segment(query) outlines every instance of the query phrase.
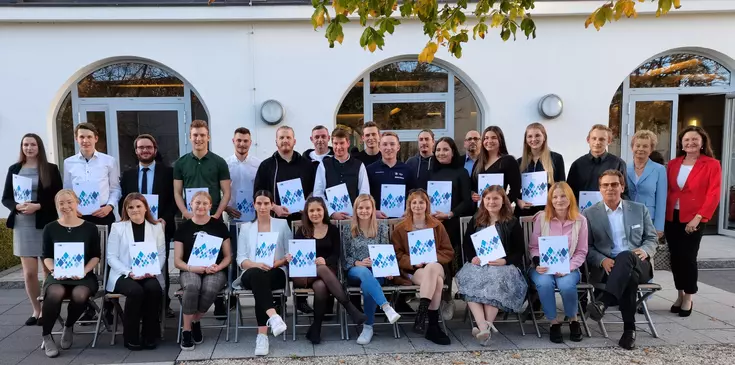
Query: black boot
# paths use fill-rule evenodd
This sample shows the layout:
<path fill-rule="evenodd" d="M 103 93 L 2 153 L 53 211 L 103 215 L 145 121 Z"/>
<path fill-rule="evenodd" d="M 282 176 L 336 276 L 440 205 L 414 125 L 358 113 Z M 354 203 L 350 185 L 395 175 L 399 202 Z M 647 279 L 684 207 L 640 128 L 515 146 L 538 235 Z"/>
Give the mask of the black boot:
<path fill-rule="evenodd" d="M 320 331 L 321 333 L 322 322 L 318 322 L 314 321 L 310 326 L 306 334 L 306 338 L 313 344 L 318 344 L 321 342 Z"/>
<path fill-rule="evenodd" d="M 451 339 L 442 330 L 438 323 L 439 314 L 438 310 L 427 310 L 428 322 L 428 326 L 426 330 L 425 338 L 430 341 L 436 344 L 441 345 L 451 345 Z"/>
<path fill-rule="evenodd" d="M 367 319 L 364 313 L 359 310 L 359 309 L 349 300 L 339 304 L 343 305 L 343 306 L 354 323 L 358 325 L 362 325 Z"/>
<path fill-rule="evenodd" d="M 419 306 L 416 315 L 413 329 L 415 333 L 424 334 L 426 330 L 426 325 L 428 309 L 430 303 L 430 299 L 426 298 L 421 298 Z"/>

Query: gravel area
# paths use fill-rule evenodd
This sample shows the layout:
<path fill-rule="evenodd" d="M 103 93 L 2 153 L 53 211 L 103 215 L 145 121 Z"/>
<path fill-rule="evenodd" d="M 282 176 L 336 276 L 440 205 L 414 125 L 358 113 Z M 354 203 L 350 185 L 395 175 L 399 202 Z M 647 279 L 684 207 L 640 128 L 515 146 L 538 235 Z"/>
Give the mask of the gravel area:
<path fill-rule="evenodd" d="M 181 364 L 198 365 L 270 364 L 277 365 L 413 365 L 431 364 L 468 365 L 474 364 L 483 365 L 498 364 L 521 365 L 540 365 L 593 364 L 597 365 L 640 364 L 652 365 L 693 364 L 719 365 L 732 364 L 735 357 L 735 345 L 703 345 L 699 346 L 667 346 L 642 348 L 632 351 L 613 348 L 591 348 L 556 350 L 531 350 L 441 353 L 430 354 L 426 353 L 358 356 L 328 357 L 233 359 L 181 362 Z"/>

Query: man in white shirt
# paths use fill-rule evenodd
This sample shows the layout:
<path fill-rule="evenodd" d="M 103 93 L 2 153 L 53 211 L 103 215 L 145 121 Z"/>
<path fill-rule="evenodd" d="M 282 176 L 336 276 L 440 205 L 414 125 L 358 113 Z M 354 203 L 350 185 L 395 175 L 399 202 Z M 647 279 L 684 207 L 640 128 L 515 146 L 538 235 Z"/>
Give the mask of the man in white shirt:
<path fill-rule="evenodd" d="M 312 129 L 312 133 L 310 139 L 314 147 L 313 149 L 308 149 L 304 152 L 303 156 L 310 161 L 311 161 L 314 166 L 315 170 L 322 161 L 325 156 L 333 156 L 333 152 L 331 147 L 329 147 L 330 135 L 327 127 L 321 125 L 317 125 Z"/>
<path fill-rule="evenodd" d="M 252 201 L 254 179 L 261 161 L 260 159 L 249 154 L 249 150 L 252 144 L 251 133 L 249 129 L 242 127 L 236 129 L 232 140 L 235 150 L 234 154 L 226 159 L 231 179 L 231 195 L 229 203 L 225 210 L 230 217 L 238 221 L 242 218 L 242 212 L 237 209 L 237 200 L 239 192 L 244 191 L 249 193 L 248 201 Z M 254 210 L 253 216 L 245 218 L 245 220 L 252 220 L 254 217 Z"/>
<path fill-rule="evenodd" d="M 83 189 L 87 194 L 96 192 L 98 196 L 97 200 L 100 206 L 90 214 L 82 215 L 83 219 L 97 225 L 106 225 L 109 231 L 112 224 L 116 219 L 113 212 L 121 197 L 120 174 L 117 162 L 112 156 L 96 151 L 96 144 L 99 138 L 97 128 L 91 123 L 79 123 L 74 130 L 74 134 L 79 147 L 79 153 L 65 159 L 63 165 L 64 174 L 63 183 L 64 188 L 74 190 L 78 197 Z M 112 306 L 110 301 L 104 301 L 105 320 L 112 324 Z M 84 315 L 79 319 L 83 321 L 92 320 L 96 311 L 88 305 Z"/>
<path fill-rule="evenodd" d="M 370 194 L 370 190 L 367 172 L 364 164 L 355 158 L 351 158 L 349 152 L 350 143 L 348 134 L 343 128 L 336 128 L 332 134 L 332 141 L 334 153 L 334 157 L 325 157 L 317 169 L 313 196 L 323 198 L 327 203 L 326 189 L 343 183 L 346 185 L 348 194 L 351 202 L 353 203 L 359 194 Z M 331 216 L 332 219 L 343 220 L 349 217 L 345 212 L 334 212 Z"/>
<path fill-rule="evenodd" d="M 75 138 L 80 148 L 78 153 L 64 160 L 64 171 L 63 186 L 67 189 L 73 189 L 79 196 L 79 191 L 88 183 L 93 182 L 94 191 L 99 194 L 98 201 L 100 206 L 90 214 L 82 215 L 83 219 L 95 224 L 111 226 L 115 221 L 114 209 L 121 197 L 121 190 L 119 180 L 120 174 L 117 162 L 112 156 L 96 151 L 96 144 L 98 140 L 98 131 L 92 123 L 79 123 L 74 130 Z"/>

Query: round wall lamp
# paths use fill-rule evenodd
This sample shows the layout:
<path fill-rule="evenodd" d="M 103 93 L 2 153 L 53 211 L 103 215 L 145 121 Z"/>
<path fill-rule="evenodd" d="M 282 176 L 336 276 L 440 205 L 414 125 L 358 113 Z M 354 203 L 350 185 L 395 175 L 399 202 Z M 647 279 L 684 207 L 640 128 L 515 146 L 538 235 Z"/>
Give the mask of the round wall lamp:
<path fill-rule="evenodd" d="M 276 100 L 271 99 L 264 102 L 263 103 L 260 110 L 261 118 L 266 124 L 271 125 L 276 125 L 283 121 L 285 114 L 285 110 L 280 102 Z"/>
<path fill-rule="evenodd" d="M 538 110 L 540 115 L 547 119 L 554 119 L 561 115 L 563 110 L 563 102 L 559 96 L 555 94 L 547 94 L 540 99 L 538 106 Z"/>

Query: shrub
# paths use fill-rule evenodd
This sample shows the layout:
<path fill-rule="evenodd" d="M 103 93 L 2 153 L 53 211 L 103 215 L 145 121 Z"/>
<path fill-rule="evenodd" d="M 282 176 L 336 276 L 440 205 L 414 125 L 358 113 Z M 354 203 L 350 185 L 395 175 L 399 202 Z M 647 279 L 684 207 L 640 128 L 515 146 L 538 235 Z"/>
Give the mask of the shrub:
<path fill-rule="evenodd" d="M 20 259 L 13 255 L 13 236 L 12 229 L 6 228 L 6 219 L 0 219 L 0 271 L 7 269 L 16 265 L 20 264 Z"/>

